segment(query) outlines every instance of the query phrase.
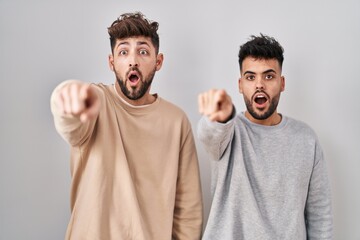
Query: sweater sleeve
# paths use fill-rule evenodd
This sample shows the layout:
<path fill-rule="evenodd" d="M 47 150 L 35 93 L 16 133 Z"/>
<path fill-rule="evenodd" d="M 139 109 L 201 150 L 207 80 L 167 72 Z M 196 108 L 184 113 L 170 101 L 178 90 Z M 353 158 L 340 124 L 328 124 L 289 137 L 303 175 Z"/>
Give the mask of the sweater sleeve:
<path fill-rule="evenodd" d="M 234 133 L 235 119 L 235 110 L 229 121 L 225 123 L 211 122 L 207 117 L 203 116 L 200 120 L 198 124 L 197 134 L 199 139 L 202 143 L 206 151 L 216 160 L 220 160 L 220 159 L 228 146 L 232 138 Z"/>
<path fill-rule="evenodd" d="M 332 231 L 333 225 L 332 216 L 331 195 L 329 178 L 328 177 L 326 163 L 323 154 L 322 149 L 317 141 L 315 148 L 315 160 L 313 170 L 310 181 L 309 185 L 308 196 L 305 208 L 305 215 L 307 227 L 307 234 L 309 240 L 318 239 L 332 239 Z"/>
<path fill-rule="evenodd" d="M 176 192 L 174 213 L 173 222 L 173 239 L 178 240 L 197 240 L 201 239 L 203 219 L 203 212 L 202 193 L 200 179 L 198 160 L 193 136 L 190 126 L 188 132 L 186 135 L 180 151 L 179 162 L 177 185 Z"/>
<path fill-rule="evenodd" d="M 76 146 L 80 145 L 86 141 L 92 133 L 96 122 L 97 118 L 90 120 L 85 123 L 82 123 L 79 118 L 74 116 L 70 114 L 66 114 L 60 111 L 59 107 L 56 104 L 55 98 L 59 90 L 67 84 L 71 83 L 71 80 L 65 81 L 58 85 L 54 90 L 51 96 L 50 103 L 51 111 L 53 115 L 55 127 L 57 131 L 65 141 L 69 143 L 72 146 Z"/>

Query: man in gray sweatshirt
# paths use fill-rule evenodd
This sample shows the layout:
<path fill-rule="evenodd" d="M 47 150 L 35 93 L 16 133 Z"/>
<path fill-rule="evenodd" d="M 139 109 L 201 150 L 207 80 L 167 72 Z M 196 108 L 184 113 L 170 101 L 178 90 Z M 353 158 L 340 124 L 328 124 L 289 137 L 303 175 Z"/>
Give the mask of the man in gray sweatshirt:
<path fill-rule="evenodd" d="M 240 47 L 239 55 L 240 77 L 238 82 L 239 90 L 243 95 L 247 110 L 237 113 L 230 97 L 224 90 L 213 89 L 199 95 L 199 111 L 203 116 L 199 122 L 197 135 L 212 159 L 212 193 L 213 199 L 207 225 L 203 236 L 204 240 L 230 240 L 234 239 L 257 240 L 263 240 L 332 239 L 332 215 L 330 185 L 323 153 L 317 137 L 313 130 L 304 123 L 281 114 L 277 112 L 277 107 L 280 96 L 285 87 L 285 79 L 282 75 L 283 49 L 275 39 L 261 34 L 260 36 L 252 36 L 250 40 Z"/>

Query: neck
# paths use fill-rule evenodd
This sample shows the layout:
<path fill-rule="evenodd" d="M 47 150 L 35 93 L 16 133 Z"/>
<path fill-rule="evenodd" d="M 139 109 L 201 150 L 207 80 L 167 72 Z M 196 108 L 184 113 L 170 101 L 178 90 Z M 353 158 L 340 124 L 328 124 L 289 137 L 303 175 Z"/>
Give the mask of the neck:
<path fill-rule="evenodd" d="M 245 113 L 245 117 L 249 119 L 251 122 L 262 125 L 267 126 L 273 126 L 279 124 L 281 122 L 282 118 L 281 114 L 280 114 L 275 111 L 271 116 L 266 119 L 261 120 L 257 119 L 255 119 L 247 110 Z"/>

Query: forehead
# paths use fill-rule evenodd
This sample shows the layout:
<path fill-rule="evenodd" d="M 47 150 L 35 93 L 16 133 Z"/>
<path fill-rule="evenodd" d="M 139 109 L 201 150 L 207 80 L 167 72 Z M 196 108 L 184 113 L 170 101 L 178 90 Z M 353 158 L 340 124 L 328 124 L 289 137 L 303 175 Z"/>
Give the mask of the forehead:
<path fill-rule="evenodd" d="M 147 46 L 150 48 L 154 48 L 154 44 L 153 46 L 151 39 L 149 37 L 139 36 L 133 36 L 135 37 L 131 37 L 119 39 L 116 40 L 116 45 L 115 43 L 116 48 L 120 47 L 121 46 L 135 47 L 140 46 Z"/>
<path fill-rule="evenodd" d="M 277 59 L 265 59 L 261 58 L 261 59 L 249 56 L 244 59 L 242 63 L 242 73 L 244 73 L 248 71 L 256 73 L 261 73 L 271 69 L 272 71 L 273 69 L 276 73 L 280 73 L 281 72 L 281 68 L 279 63 Z"/>

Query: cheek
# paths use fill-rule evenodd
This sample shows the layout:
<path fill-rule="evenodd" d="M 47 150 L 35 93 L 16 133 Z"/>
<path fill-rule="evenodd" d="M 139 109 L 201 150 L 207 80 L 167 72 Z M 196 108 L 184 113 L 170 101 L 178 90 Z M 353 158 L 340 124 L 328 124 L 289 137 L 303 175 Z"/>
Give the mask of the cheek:
<path fill-rule="evenodd" d="M 244 91 L 244 87 L 241 81 L 239 79 L 238 84 L 239 91 L 242 95 Z"/>
<path fill-rule="evenodd" d="M 240 93 L 244 94 L 242 95 L 247 95 L 252 94 L 253 90 L 252 92 L 252 87 L 248 85 L 240 84 L 239 87 Z"/>
<path fill-rule="evenodd" d="M 268 94 L 272 97 L 278 96 L 282 91 L 282 87 L 281 86 L 278 86 L 274 87 L 270 89 L 269 88 Z"/>
<path fill-rule="evenodd" d="M 147 62 L 149 63 L 145 63 L 141 66 L 143 66 L 142 69 L 140 64 L 140 70 L 146 75 L 154 71 L 154 70 L 157 71 L 161 68 L 160 67 L 156 62 Z"/>
<path fill-rule="evenodd" d="M 114 66 L 114 72 L 117 78 L 124 79 L 126 79 L 126 71 L 125 71 L 120 68 L 118 67 L 120 66 Z"/>
<path fill-rule="evenodd" d="M 114 70 L 119 73 L 124 73 L 127 69 L 124 64 L 120 61 L 116 62 L 114 62 Z"/>

